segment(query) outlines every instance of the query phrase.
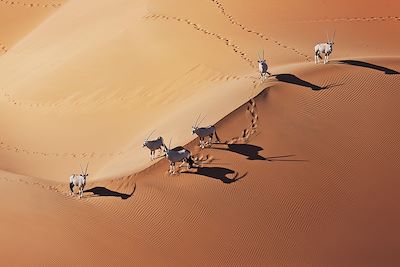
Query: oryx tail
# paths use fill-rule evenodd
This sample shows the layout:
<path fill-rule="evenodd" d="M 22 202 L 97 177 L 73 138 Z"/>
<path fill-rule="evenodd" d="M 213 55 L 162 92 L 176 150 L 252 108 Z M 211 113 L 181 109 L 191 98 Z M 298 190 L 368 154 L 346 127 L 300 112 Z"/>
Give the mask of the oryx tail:
<path fill-rule="evenodd" d="M 217 131 L 215 127 L 215 133 L 214 131 L 215 135 L 215 136 L 217 140 L 217 142 L 219 142 L 220 144 L 221 141 L 217 133 Z"/>

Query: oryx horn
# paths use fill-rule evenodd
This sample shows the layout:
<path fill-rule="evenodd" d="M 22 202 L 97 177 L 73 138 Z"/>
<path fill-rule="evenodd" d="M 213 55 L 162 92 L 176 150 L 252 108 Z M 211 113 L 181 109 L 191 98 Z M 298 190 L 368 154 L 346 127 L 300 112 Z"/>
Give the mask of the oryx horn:
<path fill-rule="evenodd" d="M 87 173 L 89 163 L 88 161 L 86 167 L 85 172 L 85 176 Z"/>
<path fill-rule="evenodd" d="M 201 115 L 201 113 L 200 113 L 197 118 L 195 122 L 194 127 L 197 127 L 197 123 Z"/>
<path fill-rule="evenodd" d="M 208 115 L 205 115 L 200 121 L 197 125 L 196 127 L 200 125 L 206 117 Z"/>
<path fill-rule="evenodd" d="M 145 140 L 145 141 L 149 141 L 148 140 L 155 131 L 154 129 L 148 136 Z"/>

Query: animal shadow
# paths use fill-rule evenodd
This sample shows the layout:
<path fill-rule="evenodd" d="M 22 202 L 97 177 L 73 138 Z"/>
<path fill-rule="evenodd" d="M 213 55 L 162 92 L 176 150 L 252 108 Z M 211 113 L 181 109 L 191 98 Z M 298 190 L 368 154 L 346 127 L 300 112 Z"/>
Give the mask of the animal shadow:
<path fill-rule="evenodd" d="M 92 197 L 96 196 L 99 197 L 120 197 L 120 198 L 125 200 L 131 197 L 135 191 L 136 189 L 136 185 L 132 193 L 130 194 L 126 194 L 110 190 L 104 187 L 94 187 L 83 192 L 90 192 L 94 194 Z"/>
<path fill-rule="evenodd" d="M 274 156 L 267 157 L 266 160 L 270 162 L 283 161 L 300 162 L 304 162 L 308 160 L 296 159 L 291 159 L 289 158 L 297 156 L 293 154 L 292 154 L 290 155 Z"/>
<path fill-rule="evenodd" d="M 197 172 L 192 172 L 186 171 L 182 173 L 193 174 L 195 174 L 208 177 L 210 178 L 219 180 L 226 184 L 234 183 L 243 178 L 248 174 L 246 173 L 238 178 L 239 174 L 233 170 L 227 168 L 219 167 L 198 167 L 196 171 Z M 233 179 L 226 176 L 230 174 L 234 174 L 234 175 Z"/>
<path fill-rule="evenodd" d="M 247 157 L 248 160 L 266 160 L 266 158 L 260 155 L 259 156 L 259 152 L 263 150 L 263 148 L 255 145 L 247 144 L 229 144 L 228 143 L 227 148 L 214 148 L 212 149 L 226 150 L 242 155 Z"/>
<path fill-rule="evenodd" d="M 391 75 L 395 75 L 400 74 L 398 71 L 381 66 L 365 62 L 356 60 L 339 60 L 341 61 L 336 61 L 342 64 L 344 64 L 361 67 L 367 68 L 380 71 L 385 73 L 386 74 Z"/>
<path fill-rule="evenodd" d="M 299 85 L 300 86 L 309 88 L 313 90 L 320 90 L 327 89 L 333 86 L 333 85 L 324 86 L 322 87 L 318 85 L 316 85 L 301 79 L 296 76 L 292 74 L 279 74 L 274 77 L 279 81 L 291 84 Z"/>

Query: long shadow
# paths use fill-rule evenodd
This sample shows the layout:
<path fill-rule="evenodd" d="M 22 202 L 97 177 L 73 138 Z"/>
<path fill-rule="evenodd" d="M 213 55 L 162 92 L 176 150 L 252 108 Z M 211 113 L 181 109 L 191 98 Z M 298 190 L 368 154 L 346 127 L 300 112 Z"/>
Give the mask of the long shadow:
<path fill-rule="evenodd" d="M 233 152 L 247 157 L 248 160 L 266 160 L 266 158 L 260 155 L 258 153 L 264 149 L 261 147 L 249 144 L 228 144 L 226 148 L 212 147 L 212 149 L 225 150 Z"/>
<path fill-rule="evenodd" d="M 119 197 L 124 200 L 130 198 L 134 193 L 136 189 L 136 185 L 132 193 L 130 194 L 126 194 L 110 190 L 104 187 L 96 187 L 83 191 L 86 192 L 90 192 L 94 194 L 94 196 L 101 197 Z"/>
<path fill-rule="evenodd" d="M 334 85 L 328 86 L 326 86 L 322 87 L 311 83 L 301 79 L 296 76 L 292 74 L 286 74 L 279 74 L 274 77 L 279 81 L 292 84 L 298 85 L 300 86 L 309 88 L 313 90 L 320 90 L 327 89 L 333 86 Z"/>
<path fill-rule="evenodd" d="M 395 75 L 400 74 L 398 71 L 381 66 L 365 62 L 356 60 L 340 60 L 336 62 L 338 62 L 342 64 L 344 64 L 361 67 L 367 68 L 384 72 L 386 74 L 391 75 Z"/>
<path fill-rule="evenodd" d="M 268 157 L 267 156 L 266 160 L 271 162 L 278 161 L 282 161 L 299 162 L 305 162 L 309 160 L 295 159 L 288 159 L 288 158 L 296 156 L 296 155 L 291 154 L 293 155 L 272 156 Z"/>
<path fill-rule="evenodd" d="M 221 167 L 198 167 L 196 172 L 192 172 L 186 171 L 181 173 L 191 174 L 195 174 L 208 177 L 213 179 L 217 179 L 221 181 L 226 184 L 234 183 L 243 178 L 248 174 L 246 173 L 238 178 L 238 173 L 230 169 L 225 168 Z M 230 174 L 235 174 L 233 178 L 230 178 L 226 176 Z"/>

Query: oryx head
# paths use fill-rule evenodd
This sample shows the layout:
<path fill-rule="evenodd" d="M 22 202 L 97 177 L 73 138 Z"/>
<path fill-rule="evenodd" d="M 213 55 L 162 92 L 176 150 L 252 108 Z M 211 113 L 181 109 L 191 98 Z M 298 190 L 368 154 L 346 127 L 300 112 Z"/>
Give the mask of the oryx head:
<path fill-rule="evenodd" d="M 86 179 L 89 174 L 87 173 L 89 162 L 88 162 L 86 166 L 85 170 L 84 172 L 82 166 L 80 163 L 81 173 L 80 175 Z"/>
<path fill-rule="evenodd" d="M 331 40 L 328 35 L 327 33 L 327 44 L 328 44 L 330 49 L 332 50 L 333 48 L 334 41 L 336 30 L 334 30 L 333 36 Z"/>
<path fill-rule="evenodd" d="M 143 148 L 147 146 L 148 142 L 148 141 L 151 136 L 155 131 L 154 129 L 148 136 L 145 140 L 142 146 Z"/>
<path fill-rule="evenodd" d="M 198 115 L 200 116 L 198 116 L 194 125 L 193 127 L 192 125 L 192 134 L 195 134 L 199 128 L 199 126 L 205 118 L 207 115 L 206 115 L 198 122 L 199 119 L 201 114 Z"/>

